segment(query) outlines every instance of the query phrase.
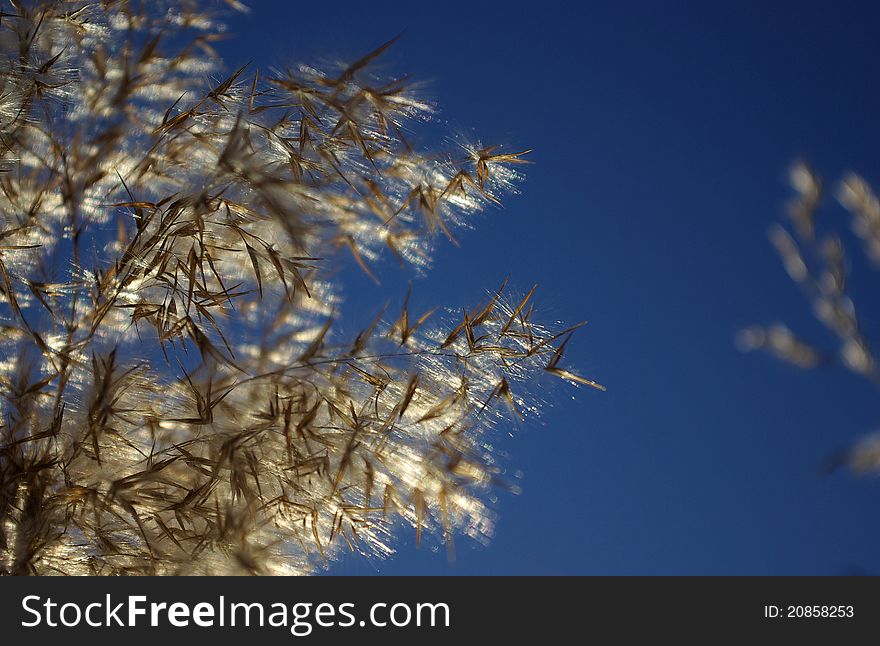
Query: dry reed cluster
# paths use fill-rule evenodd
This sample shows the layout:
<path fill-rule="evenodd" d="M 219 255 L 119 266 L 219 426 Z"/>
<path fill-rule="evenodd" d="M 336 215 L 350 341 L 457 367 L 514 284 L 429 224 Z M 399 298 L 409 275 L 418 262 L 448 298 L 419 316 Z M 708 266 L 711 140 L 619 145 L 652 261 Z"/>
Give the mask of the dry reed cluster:
<path fill-rule="evenodd" d="M 435 242 L 514 189 L 524 153 L 462 143 L 447 151 L 419 149 L 409 133 L 433 111 L 405 79 L 377 77 L 373 62 L 388 46 L 328 73 L 303 65 L 267 75 L 250 66 L 224 73 L 212 44 L 224 36 L 220 7 L 194 2 L 13 0 L 0 17 L 0 551 L 0 571 L 10 574 L 140 574 L 309 573 L 346 549 L 381 555 L 391 553 L 392 534 L 400 524 L 431 532 L 450 547 L 454 531 L 480 538 L 492 528 L 485 492 L 500 480 L 490 433 L 497 422 L 532 413 L 536 404 L 521 387 L 545 374 L 599 388 L 563 367 L 563 353 L 573 328 L 545 327 L 533 320 L 533 291 L 516 299 L 503 286 L 482 304 L 443 315 L 402 310 L 381 313 L 353 339 L 340 339 L 332 324 L 342 295 L 338 268 L 347 256 L 373 277 L 383 254 L 425 270 Z"/>

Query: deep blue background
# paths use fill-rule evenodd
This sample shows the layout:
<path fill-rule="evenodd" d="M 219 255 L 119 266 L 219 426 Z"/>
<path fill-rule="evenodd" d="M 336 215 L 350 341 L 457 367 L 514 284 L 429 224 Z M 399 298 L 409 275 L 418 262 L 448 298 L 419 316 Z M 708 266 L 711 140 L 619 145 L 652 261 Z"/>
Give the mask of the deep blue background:
<path fill-rule="evenodd" d="M 396 558 L 375 564 L 353 556 L 332 568 L 331 573 L 491 574 L 776 574 L 880 572 L 880 524 L 877 481 L 840 474 L 818 478 L 814 468 L 830 451 L 876 426 L 880 393 L 845 372 L 804 373 L 761 355 L 742 355 L 734 347 L 735 332 L 746 324 L 784 319 L 806 337 L 828 341 L 765 238 L 787 198 L 786 169 L 794 158 L 804 156 L 831 180 L 850 168 L 879 183 L 880 11 L 877 4 L 745 3 L 530 3 L 251 2 L 254 12 L 233 22 L 236 39 L 221 45 L 231 64 L 252 60 L 261 65 L 336 58 L 352 61 L 403 30 L 404 37 L 384 58 L 389 70 L 427 80 L 451 129 L 477 133 L 483 141 L 536 149 L 522 194 L 481 218 L 475 231 L 461 234 L 462 248 L 441 244 L 434 272 L 416 283 L 416 306 L 472 304 L 509 274 L 521 290 L 538 281 L 547 317 L 591 322 L 570 345 L 569 362 L 608 385 L 607 394 L 560 388 L 541 425 L 527 425 L 505 440 L 510 471 L 523 470 L 522 495 L 499 495 L 497 535 L 487 548 L 459 539 L 457 563 L 404 537 Z M 389 262 L 379 289 L 353 271 L 347 295 L 353 305 L 402 297 L 405 281 Z M 869 336 L 878 326 L 877 273 L 857 265 L 854 282 Z M 848 229 L 846 214 L 829 201 L 824 224 Z"/>

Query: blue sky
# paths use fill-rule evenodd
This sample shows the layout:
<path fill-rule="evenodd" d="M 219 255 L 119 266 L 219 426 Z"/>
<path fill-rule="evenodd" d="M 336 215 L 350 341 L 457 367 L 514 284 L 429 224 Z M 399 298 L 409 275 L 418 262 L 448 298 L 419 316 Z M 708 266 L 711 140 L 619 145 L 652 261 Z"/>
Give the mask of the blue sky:
<path fill-rule="evenodd" d="M 820 479 L 814 468 L 829 452 L 877 426 L 880 392 L 843 372 L 804 373 L 763 356 L 739 354 L 732 342 L 738 328 L 783 319 L 808 338 L 829 342 L 767 242 L 766 228 L 780 217 L 787 196 L 786 169 L 795 158 L 806 158 L 830 181 L 850 169 L 880 183 L 880 37 L 877 5 L 834 3 L 656 3 L 652 2 L 550 3 L 298 3 L 262 1 L 232 25 L 236 38 L 221 46 L 230 63 L 252 60 L 261 65 L 338 58 L 353 60 L 402 31 L 404 36 L 384 58 L 389 71 L 412 74 L 440 104 L 445 127 L 516 148 L 535 148 L 522 194 L 481 218 L 475 230 L 461 234 L 461 248 L 440 244 L 433 273 L 415 281 L 414 304 L 423 307 L 475 302 L 507 276 L 523 291 L 536 281 L 547 318 L 591 321 L 566 352 L 572 365 L 609 386 L 606 394 L 559 388 L 540 425 L 525 425 L 504 441 L 509 471 L 523 471 L 521 495 L 499 493 L 496 537 L 486 548 L 460 538 L 456 562 L 403 536 L 397 557 L 381 563 L 350 557 L 331 569 L 334 574 L 822 574 L 880 571 L 880 484 L 842 474 Z M 396 277 L 390 264 L 381 289 L 352 272 L 347 294 L 354 303 L 402 297 L 408 275 Z M 878 302 L 869 300 L 880 276 L 858 264 L 852 280 L 870 338 L 880 320 Z M 822 211 L 826 224 L 848 230 L 846 214 L 831 203 Z"/>

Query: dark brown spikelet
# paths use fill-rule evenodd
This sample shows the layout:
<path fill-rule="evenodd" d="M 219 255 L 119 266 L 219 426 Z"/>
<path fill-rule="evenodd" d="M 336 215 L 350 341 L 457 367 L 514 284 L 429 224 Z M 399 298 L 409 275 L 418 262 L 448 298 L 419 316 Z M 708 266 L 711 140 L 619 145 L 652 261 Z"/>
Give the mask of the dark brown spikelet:
<path fill-rule="evenodd" d="M 353 339 L 340 339 L 332 323 L 340 316 L 339 264 L 352 261 L 376 280 L 387 249 L 402 263 L 426 270 L 438 233 L 452 239 L 455 228 L 514 189 L 525 153 L 464 144 L 456 151 L 420 150 L 401 135 L 432 110 L 404 80 L 377 77 L 372 65 L 391 42 L 334 73 L 299 65 L 271 75 L 246 65 L 224 72 L 211 45 L 224 33 L 216 16 L 196 2 L 87 2 L 16 0 L 0 21 L 0 541 L 0 571 L 9 574 L 308 574 L 345 550 L 387 556 L 400 522 L 450 545 L 455 531 L 479 538 L 491 532 L 492 516 L 482 499 L 500 475 L 489 440 L 494 425 L 535 411 L 527 384 L 549 373 L 580 384 L 597 385 L 560 365 L 568 331 L 545 328 L 532 319 L 532 296 L 514 300 L 505 286 L 462 314 L 412 310 L 408 297 L 394 322 L 380 314 Z"/>

